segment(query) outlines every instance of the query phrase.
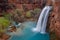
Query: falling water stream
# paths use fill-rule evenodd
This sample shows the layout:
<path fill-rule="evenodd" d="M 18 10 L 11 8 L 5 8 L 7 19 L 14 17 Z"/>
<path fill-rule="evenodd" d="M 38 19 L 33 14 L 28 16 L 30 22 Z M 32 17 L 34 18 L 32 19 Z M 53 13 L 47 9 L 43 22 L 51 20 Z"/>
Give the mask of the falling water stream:
<path fill-rule="evenodd" d="M 47 22 L 49 14 L 49 11 L 53 8 L 50 6 L 46 6 L 46 9 L 44 13 L 45 13 L 44 16 L 42 25 L 41 30 L 40 34 L 41 33 L 43 33 L 43 34 L 47 32 L 45 32 L 46 30 Z"/>
<path fill-rule="evenodd" d="M 50 11 L 52 7 L 50 6 L 45 6 L 42 11 L 39 17 L 38 22 L 31 22 L 33 21 L 24 22 L 22 27 L 24 27 L 24 28 L 20 33 L 20 30 L 17 32 L 15 33 L 19 35 L 17 37 L 16 35 L 12 35 L 14 33 L 11 34 L 9 34 L 13 36 L 8 40 L 49 40 L 49 34 L 44 31 L 46 31 L 46 27 L 48 18 L 49 12 Z M 21 29 L 19 28 L 16 30 Z"/>
<path fill-rule="evenodd" d="M 42 33 L 45 33 L 46 29 L 47 22 L 49 14 L 49 10 L 50 11 L 52 7 L 50 6 L 45 6 L 42 11 L 39 17 L 36 28 L 33 28 L 33 32 L 34 31 Z"/>

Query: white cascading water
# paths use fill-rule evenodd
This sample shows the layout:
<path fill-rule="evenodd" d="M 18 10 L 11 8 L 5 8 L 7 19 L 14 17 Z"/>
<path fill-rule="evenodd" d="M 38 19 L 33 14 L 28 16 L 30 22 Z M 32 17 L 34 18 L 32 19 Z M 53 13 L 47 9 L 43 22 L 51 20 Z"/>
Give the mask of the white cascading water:
<path fill-rule="evenodd" d="M 45 12 L 45 14 L 42 25 L 41 30 L 40 34 L 41 33 L 46 33 L 45 30 L 46 32 L 46 27 L 49 14 L 49 11 L 53 8 L 50 6 L 45 7 L 47 8 Z"/>
<path fill-rule="evenodd" d="M 33 28 L 33 31 L 42 33 L 46 33 L 45 30 L 46 32 L 46 27 L 48 18 L 49 12 L 52 8 L 51 6 L 45 6 L 42 11 L 39 17 L 36 28 Z"/>

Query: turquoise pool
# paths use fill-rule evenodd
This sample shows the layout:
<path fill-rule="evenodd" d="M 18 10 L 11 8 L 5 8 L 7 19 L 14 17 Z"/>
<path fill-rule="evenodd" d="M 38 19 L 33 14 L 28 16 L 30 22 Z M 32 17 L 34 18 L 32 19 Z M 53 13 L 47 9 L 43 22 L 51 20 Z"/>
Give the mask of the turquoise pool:
<path fill-rule="evenodd" d="M 36 27 L 36 22 L 27 22 L 23 23 L 25 27 L 22 31 L 22 34 L 24 35 L 15 36 L 17 35 L 12 35 L 10 39 L 8 40 L 49 40 L 49 34 L 48 33 L 46 34 L 41 34 L 37 32 L 33 32 L 32 29 L 34 27 Z"/>

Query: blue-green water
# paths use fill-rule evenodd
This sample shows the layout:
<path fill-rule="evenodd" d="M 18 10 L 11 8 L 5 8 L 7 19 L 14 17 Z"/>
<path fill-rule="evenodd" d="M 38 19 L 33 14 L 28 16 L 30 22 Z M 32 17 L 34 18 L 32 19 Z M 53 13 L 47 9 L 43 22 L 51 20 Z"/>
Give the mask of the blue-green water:
<path fill-rule="evenodd" d="M 49 34 L 48 33 L 46 34 L 41 34 L 37 32 L 33 32 L 32 29 L 32 28 L 36 27 L 36 22 L 27 22 L 23 23 L 25 28 L 22 30 L 22 34 L 24 35 L 17 35 L 19 36 L 14 35 L 9 39 L 11 40 L 49 40 Z"/>

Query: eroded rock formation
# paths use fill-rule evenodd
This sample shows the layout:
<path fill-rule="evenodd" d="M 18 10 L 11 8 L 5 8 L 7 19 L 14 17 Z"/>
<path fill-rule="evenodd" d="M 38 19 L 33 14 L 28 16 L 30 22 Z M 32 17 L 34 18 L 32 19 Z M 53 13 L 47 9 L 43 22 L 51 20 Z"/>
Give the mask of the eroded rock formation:
<path fill-rule="evenodd" d="M 45 4 L 45 0 L 8 0 L 8 2 L 9 4 L 13 4 L 19 6 L 19 7 L 16 7 L 18 8 L 24 4 L 27 4 L 27 5 L 25 5 L 25 6 L 29 5 L 27 8 L 32 8 L 30 7 L 31 6 L 35 8 L 36 6 L 40 7 L 40 8 L 43 7 L 43 4 Z M 22 4 L 22 5 L 19 4 Z M 33 4 L 33 5 L 32 5 Z M 20 6 L 19 6 L 20 5 Z"/>
<path fill-rule="evenodd" d="M 48 23 L 49 21 L 50 32 L 55 32 L 56 38 L 59 40 L 60 40 L 60 0 L 49 0 L 47 3 L 47 5 L 52 5 L 53 7 L 53 9 L 50 15 L 49 19 Z M 55 40 L 57 39 L 52 39 Z"/>

